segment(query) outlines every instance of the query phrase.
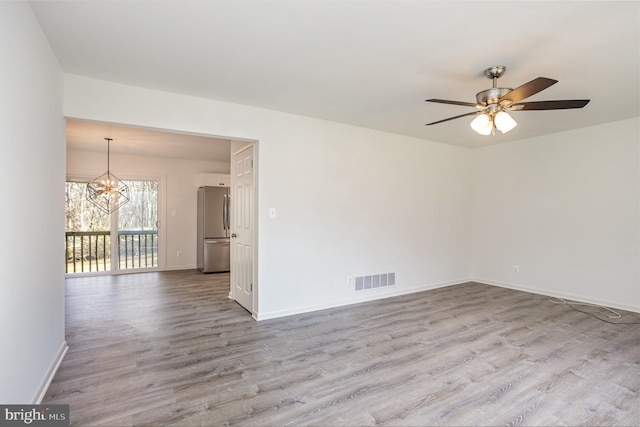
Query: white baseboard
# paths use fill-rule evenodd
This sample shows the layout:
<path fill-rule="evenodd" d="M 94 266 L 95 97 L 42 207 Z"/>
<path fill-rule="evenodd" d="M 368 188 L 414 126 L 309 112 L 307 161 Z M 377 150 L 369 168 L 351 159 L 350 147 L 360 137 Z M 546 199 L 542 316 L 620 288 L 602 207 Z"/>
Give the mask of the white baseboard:
<path fill-rule="evenodd" d="M 68 346 L 66 340 L 62 342 L 62 343 L 56 355 L 52 361 L 46 373 L 34 395 L 32 399 L 32 404 L 40 404 L 44 398 L 45 395 L 65 355 L 68 350 Z"/>
<path fill-rule="evenodd" d="M 197 269 L 197 265 L 183 265 L 179 266 L 168 266 L 164 268 L 159 270 L 160 271 L 168 271 L 187 270 L 193 270 Z"/>
<path fill-rule="evenodd" d="M 426 285 L 415 288 L 399 288 L 397 285 L 384 289 L 384 292 L 379 292 L 381 288 L 375 288 L 374 290 L 362 292 L 357 298 L 351 298 L 339 301 L 324 304 L 314 305 L 298 308 L 261 313 L 254 313 L 253 317 L 258 321 L 272 319 L 322 310 L 340 307 L 355 304 L 377 300 L 409 294 L 454 285 L 470 282 L 470 278 L 465 278 L 457 280 Z"/>
<path fill-rule="evenodd" d="M 522 291 L 547 296 L 551 297 L 564 298 L 562 299 L 592 304 L 634 312 L 640 313 L 640 306 L 628 304 L 602 299 L 596 299 L 574 294 L 566 293 L 561 293 L 551 290 L 538 288 L 534 288 L 502 282 L 499 282 L 487 279 L 479 278 L 472 278 L 471 281 L 484 284 Z"/>
<path fill-rule="evenodd" d="M 613 308 L 640 313 L 640 307 L 628 304 L 622 304 L 618 302 L 599 299 L 589 298 L 579 295 L 564 293 L 559 293 L 551 290 L 525 287 L 517 285 L 480 278 L 467 278 L 457 280 L 427 285 L 418 288 L 402 289 L 396 289 L 388 288 L 384 294 L 375 292 L 370 292 L 357 298 L 352 298 L 343 300 L 336 302 L 291 309 L 261 313 L 254 313 L 253 317 L 258 321 L 271 319 L 339 307 L 354 304 L 398 296 L 470 282 L 474 282 L 532 293 L 552 297 L 557 297 L 570 300 L 600 305 Z"/>

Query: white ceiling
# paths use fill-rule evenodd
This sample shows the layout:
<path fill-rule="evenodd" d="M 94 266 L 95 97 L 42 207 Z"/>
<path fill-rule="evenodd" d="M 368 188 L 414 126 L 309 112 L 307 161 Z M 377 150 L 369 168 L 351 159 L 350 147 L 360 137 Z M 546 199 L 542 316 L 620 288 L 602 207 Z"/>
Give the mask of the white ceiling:
<path fill-rule="evenodd" d="M 356 0 L 233 1 L 31 1 L 30 2 L 65 72 L 122 83 L 294 113 L 468 147 L 477 147 L 640 116 L 640 2 L 548 1 L 529 2 Z M 591 99 L 590 105 L 578 110 L 513 112 L 518 127 L 506 135 L 480 136 L 470 129 L 471 116 L 428 127 L 425 123 L 472 111 L 469 107 L 427 103 L 427 97 L 475 102 L 475 93 L 492 85 L 481 73 L 486 67 L 506 64 L 507 71 L 498 86 L 514 88 L 539 76 L 554 78 L 560 82 L 526 100 Z"/>
<path fill-rule="evenodd" d="M 228 163 L 230 162 L 230 141 L 228 140 L 196 135 L 173 133 L 161 131 L 96 122 L 67 119 L 67 150 L 93 151 L 107 153 L 107 142 L 104 138 L 112 138 L 113 140 L 110 144 L 110 152 L 114 154 L 124 154 L 151 157 L 174 158 L 192 160 L 214 161 Z"/>

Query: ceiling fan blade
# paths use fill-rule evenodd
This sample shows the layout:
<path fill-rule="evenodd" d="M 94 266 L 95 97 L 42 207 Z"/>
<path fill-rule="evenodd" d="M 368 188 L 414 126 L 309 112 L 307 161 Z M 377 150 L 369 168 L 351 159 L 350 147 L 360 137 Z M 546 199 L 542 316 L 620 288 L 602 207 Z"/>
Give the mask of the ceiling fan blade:
<path fill-rule="evenodd" d="M 587 99 L 583 100 L 560 100 L 548 101 L 528 102 L 515 104 L 511 105 L 508 109 L 513 111 L 528 110 L 547 110 L 568 109 L 581 108 L 588 104 L 590 100 Z"/>
<path fill-rule="evenodd" d="M 467 116 L 476 115 L 480 113 L 481 112 L 475 111 L 473 112 L 451 117 L 434 122 L 426 124 L 426 126 L 434 125 L 437 124 L 451 120 Z"/>
<path fill-rule="evenodd" d="M 529 82 L 524 84 L 502 96 L 498 101 L 498 103 L 502 104 L 506 101 L 510 101 L 512 103 L 516 103 L 545 89 L 558 82 L 559 81 L 543 77 L 539 77 Z"/>
<path fill-rule="evenodd" d="M 458 105 L 463 106 L 476 107 L 477 105 L 476 103 L 472 103 L 456 101 L 447 100 L 439 99 L 428 99 L 425 101 L 430 102 L 441 103 L 445 104 Z"/>

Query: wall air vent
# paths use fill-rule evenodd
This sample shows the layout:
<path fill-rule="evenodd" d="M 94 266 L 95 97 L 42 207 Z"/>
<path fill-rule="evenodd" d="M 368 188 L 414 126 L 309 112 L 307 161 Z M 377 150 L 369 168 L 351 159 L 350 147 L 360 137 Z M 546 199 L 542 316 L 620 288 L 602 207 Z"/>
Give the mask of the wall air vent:
<path fill-rule="evenodd" d="M 354 281 L 355 285 L 355 290 L 358 291 L 369 289 L 381 288 L 395 285 L 395 273 L 385 273 L 381 274 L 377 274 L 364 276 L 356 276 Z"/>

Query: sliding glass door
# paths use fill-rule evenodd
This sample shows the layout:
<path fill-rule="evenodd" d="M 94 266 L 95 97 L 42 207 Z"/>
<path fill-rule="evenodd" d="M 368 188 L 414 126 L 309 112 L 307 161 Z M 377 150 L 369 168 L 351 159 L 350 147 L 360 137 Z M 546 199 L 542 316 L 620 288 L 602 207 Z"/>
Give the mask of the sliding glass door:
<path fill-rule="evenodd" d="M 158 180 L 139 180 L 123 181 L 130 187 L 130 201 L 118 210 L 109 215 L 96 208 L 85 196 L 87 180 L 68 180 L 66 184 L 66 239 L 65 243 L 66 273 L 93 273 L 114 272 L 120 270 L 147 269 L 156 269 L 158 265 L 159 242 L 158 235 Z"/>

